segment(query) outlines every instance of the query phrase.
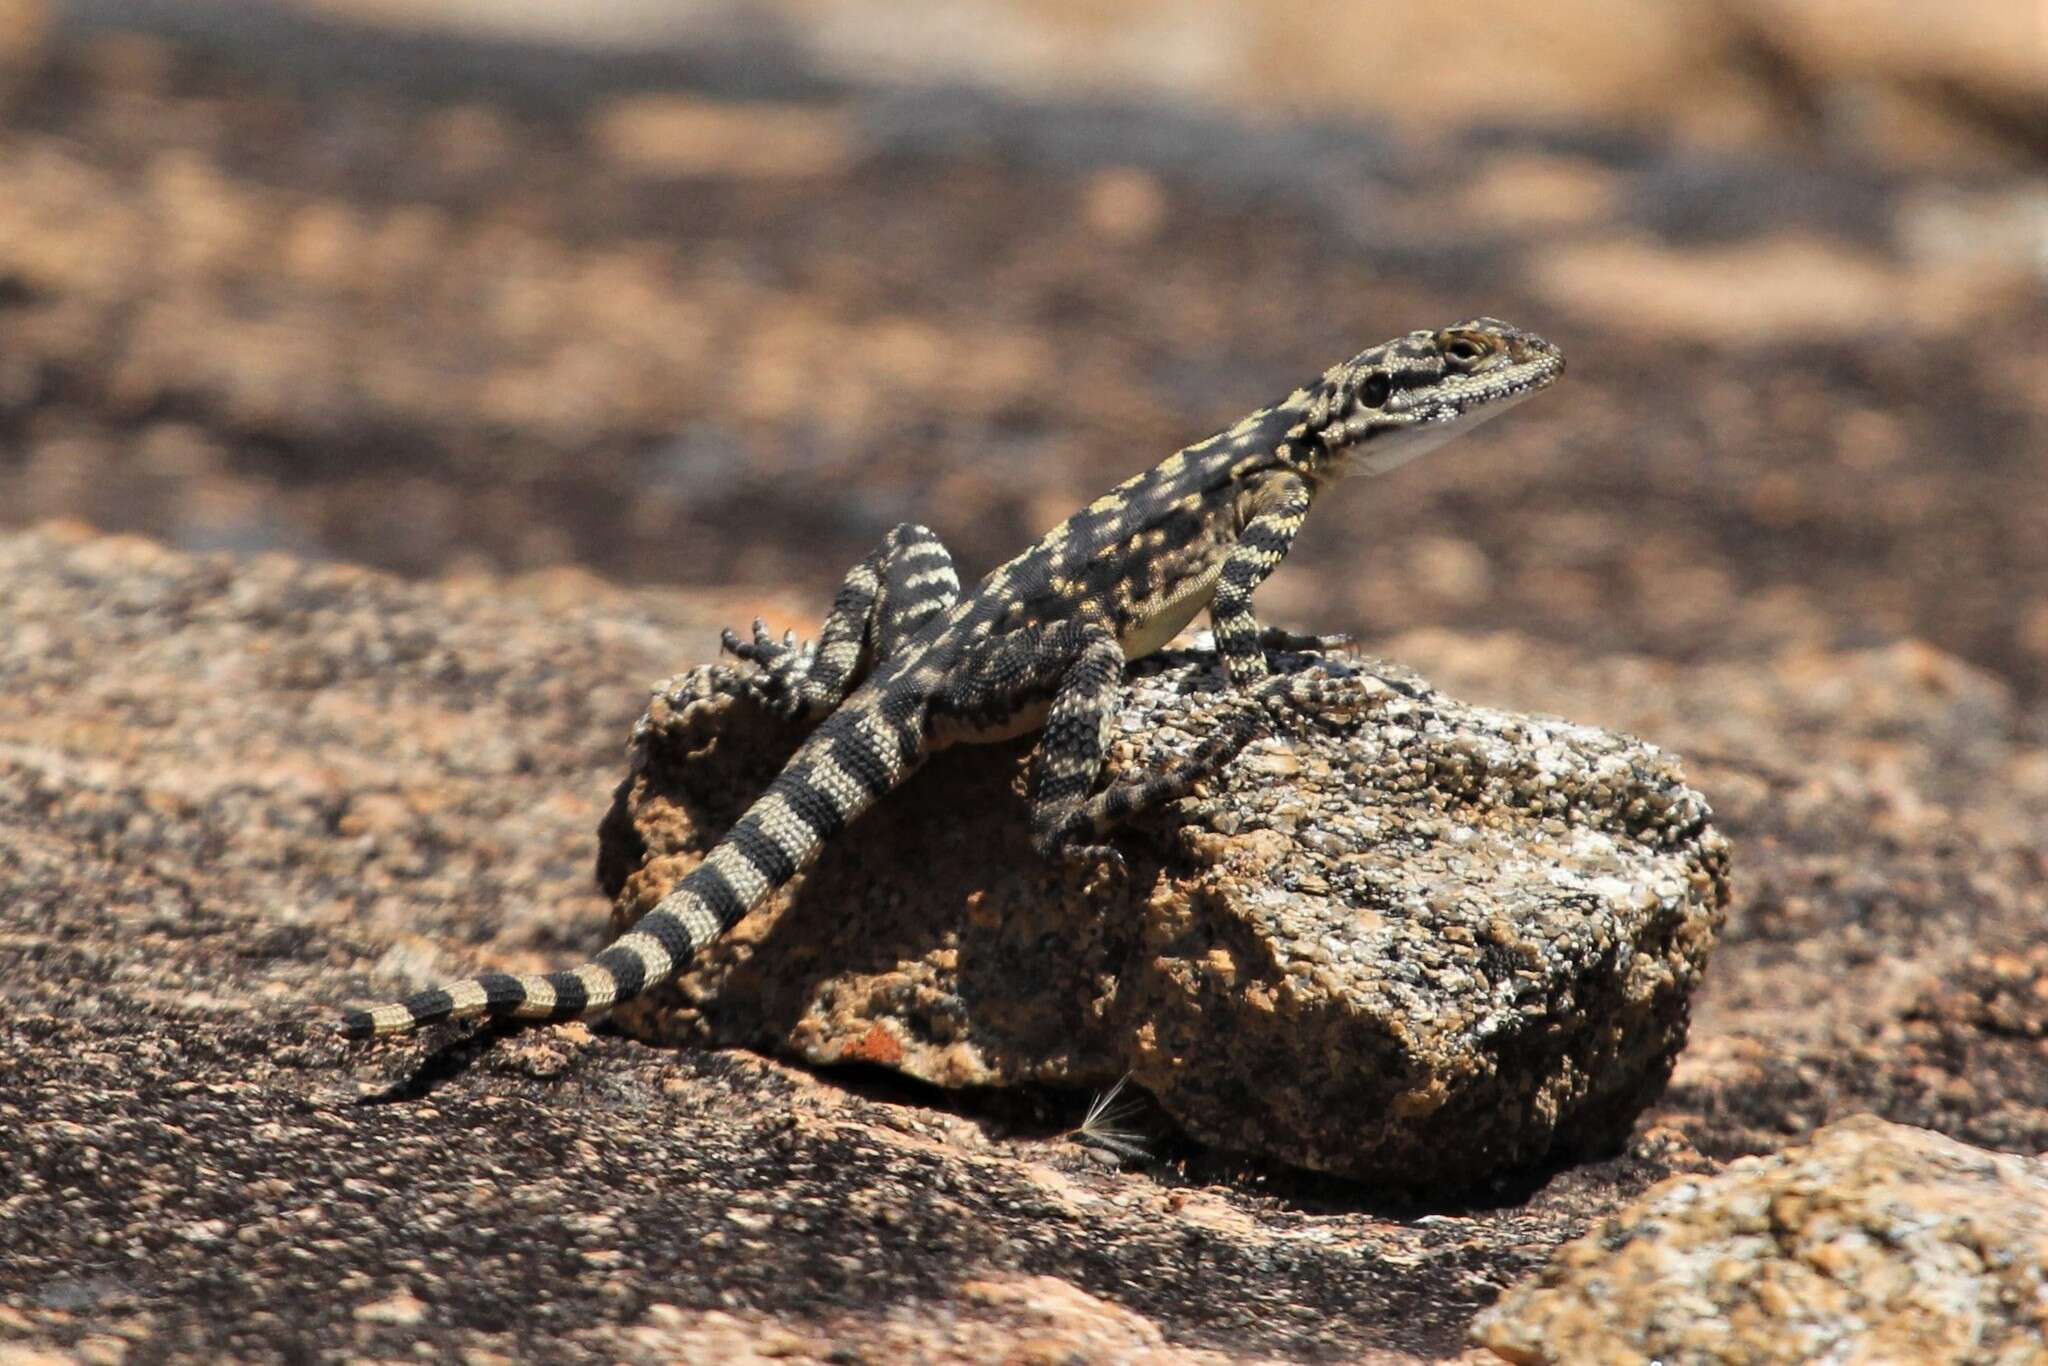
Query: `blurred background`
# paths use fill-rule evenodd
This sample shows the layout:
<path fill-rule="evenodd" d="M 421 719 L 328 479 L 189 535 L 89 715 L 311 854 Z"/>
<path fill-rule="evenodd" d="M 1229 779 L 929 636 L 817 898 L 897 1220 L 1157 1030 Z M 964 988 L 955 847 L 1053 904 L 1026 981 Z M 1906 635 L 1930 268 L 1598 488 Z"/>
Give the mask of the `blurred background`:
<path fill-rule="evenodd" d="M 196 550 L 349 559 L 415 577 L 496 575 L 569 564 L 624 583 L 689 586 L 812 624 L 844 570 L 898 520 L 928 521 L 978 573 L 1109 485 L 1387 334 L 1489 312 L 1549 335 L 1572 359 L 1566 383 L 1467 445 L 1338 498 L 1262 598 L 1268 620 L 1376 635 L 1433 624 L 1687 661 L 1923 638 L 1998 675 L 2034 708 L 2048 695 L 2048 26 L 2037 0 L 1560 0 L 1525 6 L 1197 0 L 701 0 L 0 0 L 0 528 L 66 517 Z"/>

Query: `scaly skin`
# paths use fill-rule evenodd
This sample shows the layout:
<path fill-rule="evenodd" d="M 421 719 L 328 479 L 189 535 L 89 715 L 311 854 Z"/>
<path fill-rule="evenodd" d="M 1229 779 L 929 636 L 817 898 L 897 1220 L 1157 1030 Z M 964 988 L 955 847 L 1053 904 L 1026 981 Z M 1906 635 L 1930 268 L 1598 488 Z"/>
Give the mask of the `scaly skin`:
<path fill-rule="evenodd" d="M 1124 819 L 1177 797 L 1230 759 L 1255 730 L 1256 720 L 1213 737 L 1177 768 L 1094 791 L 1125 665 L 1161 647 L 1205 607 L 1231 682 L 1282 723 L 1359 700 L 1344 680 L 1317 675 L 1270 676 L 1251 602 L 1325 489 L 1348 475 L 1384 473 L 1555 381 L 1564 359 L 1548 341 L 1485 317 L 1436 331 L 1418 331 L 1365 351 L 1227 430 L 1180 451 L 1080 511 L 962 595 L 949 553 L 929 529 L 904 524 L 848 574 L 814 647 L 726 633 L 726 647 L 759 671 L 719 670 L 715 688 L 754 696 L 789 715 L 818 719 L 817 727 L 718 847 L 630 931 L 579 968 L 539 975 L 486 974 L 343 1017 L 339 1032 L 352 1039 L 404 1033 L 434 1021 L 480 1015 L 541 1023 L 592 1015 L 662 983 L 807 864 L 863 812 L 906 779 L 935 747 L 1042 731 L 1030 783 L 1033 844 L 1050 858 L 1122 862 L 1103 838 Z"/>

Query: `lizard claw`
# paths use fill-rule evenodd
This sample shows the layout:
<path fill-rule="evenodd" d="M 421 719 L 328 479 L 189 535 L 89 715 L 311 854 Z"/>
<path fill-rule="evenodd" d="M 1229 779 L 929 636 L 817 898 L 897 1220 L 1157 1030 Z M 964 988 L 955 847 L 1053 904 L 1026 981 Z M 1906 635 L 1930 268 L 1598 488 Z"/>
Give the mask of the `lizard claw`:
<path fill-rule="evenodd" d="M 1033 846 L 1041 856 L 1073 869 L 1098 868 L 1119 881 L 1128 878 L 1128 865 L 1122 853 L 1114 846 L 1087 838 L 1096 834 L 1090 822 L 1077 814 L 1044 834 L 1034 834 Z"/>
<path fill-rule="evenodd" d="M 1060 856 L 1070 867 L 1093 868 L 1116 883 L 1127 882 L 1130 875 L 1127 861 L 1122 853 L 1113 846 L 1105 844 L 1077 844 L 1069 844 L 1061 849 Z"/>

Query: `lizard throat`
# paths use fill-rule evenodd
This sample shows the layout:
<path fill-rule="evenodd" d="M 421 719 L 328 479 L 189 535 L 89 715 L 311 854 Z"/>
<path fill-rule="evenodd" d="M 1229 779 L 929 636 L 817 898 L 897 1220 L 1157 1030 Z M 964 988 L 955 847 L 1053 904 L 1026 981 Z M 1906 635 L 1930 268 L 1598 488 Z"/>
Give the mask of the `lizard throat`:
<path fill-rule="evenodd" d="M 1339 456 L 1338 462 L 1342 477 L 1382 475 L 1400 467 L 1479 426 L 1527 399 L 1539 386 L 1531 386 L 1491 400 L 1446 419 L 1426 422 L 1382 433 L 1361 442 Z"/>

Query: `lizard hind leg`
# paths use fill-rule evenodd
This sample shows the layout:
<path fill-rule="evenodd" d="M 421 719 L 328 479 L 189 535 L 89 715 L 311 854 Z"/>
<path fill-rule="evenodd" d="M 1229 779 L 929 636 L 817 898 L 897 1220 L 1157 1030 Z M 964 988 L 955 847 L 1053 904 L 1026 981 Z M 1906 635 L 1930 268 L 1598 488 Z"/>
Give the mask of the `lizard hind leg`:
<path fill-rule="evenodd" d="M 1095 625 L 1075 632 L 1053 631 L 1039 641 L 1039 666 L 1063 660 L 1033 762 L 1030 785 L 1032 843 L 1041 855 L 1073 863 L 1105 863 L 1118 873 L 1124 870 L 1123 856 L 1111 846 L 1083 836 L 1096 833 L 1091 823 L 1081 818 L 1101 770 L 1108 731 L 1115 714 L 1126 657 L 1109 629 Z"/>
<path fill-rule="evenodd" d="M 726 651 L 757 666 L 758 672 L 726 671 L 714 686 L 720 690 L 748 695 L 782 715 L 815 720 L 833 711 L 879 661 L 893 654 L 918 628 L 956 603 L 961 588 L 949 553 L 934 532 L 918 524 L 904 523 L 891 530 L 879 546 L 846 574 L 816 641 L 800 644 L 789 633 L 777 641 L 756 619 L 750 642 L 728 628 L 721 636 Z"/>
<path fill-rule="evenodd" d="M 1197 784 L 1219 772 L 1261 733 L 1290 729 L 1303 721 L 1330 725 L 1341 712 L 1356 712 L 1370 705 L 1374 695 L 1365 679 L 1314 672 L 1272 676 L 1253 691 L 1251 705 L 1239 707 L 1190 752 L 1162 771 L 1115 782 L 1062 813 L 1060 829 L 1051 836 L 1053 844 L 1089 847 L 1084 841 L 1099 841 L 1126 822 L 1189 794 Z"/>
<path fill-rule="evenodd" d="M 961 586 L 950 554 L 935 532 L 919 524 L 905 523 L 893 529 L 882 545 L 879 569 L 883 587 L 873 620 L 878 654 L 884 659 L 895 654 L 922 628 L 948 611 L 958 602 Z"/>
<path fill-rule="evenodd" d="M 1257 710 L 1245 709 L 1232 716 L 1223 726 L 1207 735 L 1193 751 L 1163 771 L 1118 781 L 1062 813 L 1059 827 L 1051 836 L 1053 844 L 1076 848 L 1091 848 L 1124 823 L 1187 795 L 1197 783 L 1218 773 L 1269 723 Z"/>
<path fill-rule="evenodd" d="M 1192 750 L 1161 771 L 1117 780 L 1097 793 L 1072 796 L 1073 783 L 1048 777 L 1045 800 L 1034 805 L 1034 842 L 1042 853 L 1070 858 L 1098 858 L 1115 853 L 1101 842 L 1124 823 L 1188 795 L 1197 784 L 1217 774 L 1260 734 L 1291 730 L 1305 722 L 1321 725 L 1338 724 L 1341 714 L 1361 712 L 1372 705 L 1376 694 L 1368 679 L 1314 670 L 1267 677 Z M 1077 711 L 1082 705 L 1077 694 L 1069 704 Z M 1079 760 L 1058 770 L 1078 767 Z M 1100 752 L 1093 761 L 1099 772 Z"/>

